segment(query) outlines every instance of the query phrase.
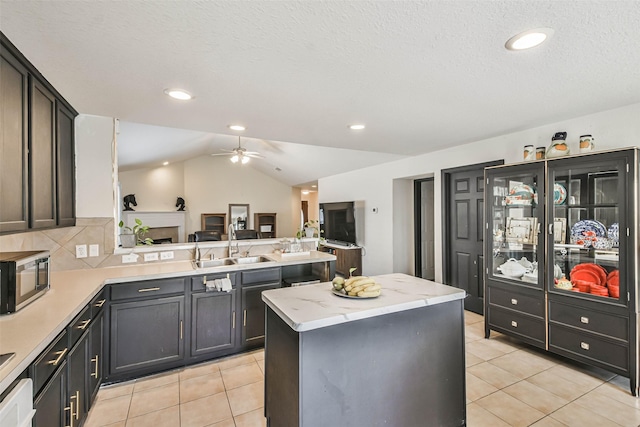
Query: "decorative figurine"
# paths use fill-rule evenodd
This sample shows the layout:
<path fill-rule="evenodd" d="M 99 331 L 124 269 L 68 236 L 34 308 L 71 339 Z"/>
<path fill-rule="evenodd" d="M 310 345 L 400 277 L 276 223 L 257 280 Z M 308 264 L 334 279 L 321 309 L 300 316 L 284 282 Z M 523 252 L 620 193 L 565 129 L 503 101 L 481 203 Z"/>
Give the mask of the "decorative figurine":
<path fill-rule="evenodd" d="M 185 207 L 185 202 L 183 198 L 181 197 L 177 197 L 176 205 L 174 206 L 178 207 L 177 211 L 184 211 Z"/>
<path fill-rule="evenodd" d="M 129 194 L 124 197 L 124 211 L 134 211 L 134 209 L 129 205 L 133 203 L 133 206 L 137 206 L 137 203 L 135 198 L 135 194 Z"/>

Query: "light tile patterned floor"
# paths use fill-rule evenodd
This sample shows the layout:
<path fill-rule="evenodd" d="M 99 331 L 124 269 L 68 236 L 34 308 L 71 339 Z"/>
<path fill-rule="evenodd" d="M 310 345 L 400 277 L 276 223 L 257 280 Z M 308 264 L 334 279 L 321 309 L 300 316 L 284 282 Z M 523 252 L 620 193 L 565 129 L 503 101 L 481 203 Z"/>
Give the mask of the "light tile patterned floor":
<path fill-rule="evenodd" d="M 629 393 L 629 380 L 606 371 L 579 364 L 547 354 L 492 331 L 490 340 L 484 340 L 483 317 L 473 313 L 465 312 L 467 405 L 467 425 L 473 427 L 527 426 L 544 427 L 569 426 L 573 427 L 640 426 L 640 400 Z M 262 427 L 266 425 L 263 413 L 264 391 L 264 352 L 260 350 L 150 377 L 102 388 L 90 413 L 85 427 Z"/>

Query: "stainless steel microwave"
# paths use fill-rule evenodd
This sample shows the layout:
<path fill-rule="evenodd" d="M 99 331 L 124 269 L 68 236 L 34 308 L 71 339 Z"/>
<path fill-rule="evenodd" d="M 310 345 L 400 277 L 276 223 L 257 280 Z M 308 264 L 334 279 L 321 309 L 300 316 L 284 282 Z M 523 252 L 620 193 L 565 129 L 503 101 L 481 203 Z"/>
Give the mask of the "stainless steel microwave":
<path fill-rule="evenodd" d="M 50 288 L 50 253 L 46 251 L 25 251 L 21 252 L 0 252 L 0 315 L 15 312 L 41 296 Z"/>

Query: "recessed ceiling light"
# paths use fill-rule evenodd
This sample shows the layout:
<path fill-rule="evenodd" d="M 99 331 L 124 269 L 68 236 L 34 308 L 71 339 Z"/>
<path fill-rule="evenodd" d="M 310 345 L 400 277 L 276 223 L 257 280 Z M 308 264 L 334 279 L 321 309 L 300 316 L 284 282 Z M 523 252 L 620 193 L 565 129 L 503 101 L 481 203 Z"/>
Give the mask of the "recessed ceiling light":
<path fill-rule="evenodd" d="M 512 37 L 505 43 L 505 47 L 509 50 L 522 50 L 531 48 L 539 45 L 552 36 L 554 32 L 554 30 L 550 28 L 535 28 L 518 34 Z"/>
<path fill-rule="evenodd" d="M 311 185 L 312 188 L 317 188 L 317 185 Z"/>
<path fill-rule="evenodd" d="M 166 161 L 164 163 L 163 161 L 163 166 L 166 166 L 170 164 L 168 163 L 170 162 Z"/>
<path fill-rule="evenodd" d="M 349 128 L 352 130 L 361 130 L 365 128 L 365 125 L 363 124 L 354 124 L 349 126 Z"/>
<path fill-rule="evenodd" d="M 308 195 L 309 193 L 309 191 L 307 190 L 303 190 L 302 193 L 304 195 Z"/>
<path fill-rule="evenodd" d="M 181 89 L 165 89 L 164 92 L 167 95 L 175 99 L 182 100 L 189 100 L 193 98 L 191 94 Z"/>
<path fill-rule="evenodd" d="M 235 131 L 244 131 L 246 128 L 244 126 L 240 125 L 229 125 L 228 128 Z"/>

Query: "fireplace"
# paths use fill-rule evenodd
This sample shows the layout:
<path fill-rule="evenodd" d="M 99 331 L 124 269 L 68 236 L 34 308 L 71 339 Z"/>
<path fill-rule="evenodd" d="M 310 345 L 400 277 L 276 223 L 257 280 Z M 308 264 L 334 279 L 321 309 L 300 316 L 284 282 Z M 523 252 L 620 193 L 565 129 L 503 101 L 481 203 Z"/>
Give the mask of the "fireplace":
<path fill-rule="evenodd" d="M 144 225 L 149 226 L 150 229 L 146 236 L 163 243 L 168 243 L 167 239 L 171 238 L 171 243 L 182 243 L 186 242 L 185 217 L 187 213 L 183 211 L 167 212 L 152 212 L 122 211 L 122 220 L 128 227 L 133 227 L 136 218 L 140 219 Z"/>

